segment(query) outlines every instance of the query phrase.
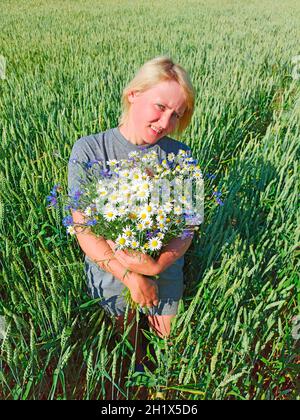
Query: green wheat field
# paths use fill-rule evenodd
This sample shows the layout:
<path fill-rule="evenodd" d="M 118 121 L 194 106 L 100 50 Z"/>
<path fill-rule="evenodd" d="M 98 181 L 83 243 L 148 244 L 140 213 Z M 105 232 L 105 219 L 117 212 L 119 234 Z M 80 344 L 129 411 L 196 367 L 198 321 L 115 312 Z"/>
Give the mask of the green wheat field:
<path fill-rule="evenodd" d="M 198 0 L 148 0 L 88 0 L 84 1 L 2 0 L 0 7 L 0 54 L 2 61 L 0 84 L 0 300 L 0 399 L 137 399 L 141 384 L 149 389 L 149 399 L 203 400 L 207 399 L 262 400 L 300 399 L 299 370 L 300 364 L 299 197 L 300 79 L 300 59 L 295 65 L 292 58 L 300 54 L 300 3 L 296 0 Z M 55 183 L 67 187 L 67 163 L 73 143 L 80 137 L 116 127 L 120 113 L 120 99 L 123 88 L 144 62 L 159 55 L 168 55 L 188 70 L 197 93 L 195 112 L 190 126 L 179 139 L 189 145 L 203 172 L 216 174 L 215 179 L 204 181 L 207 191 L 215 186 L 222 191 L 223 206 L 215 207 L 205 212 L 205 220 L 185 258 L 185 292 L 171 337 L 173 345 L 157 337 L 144 326 L 148 347 L 155 369 L 144 374 L 133 373 L 135 352 L 128 340 L 128 330 L 118 335 L 113 323 L 87 294 L 83 253 L 74 237 L 67 237 L 62 221 L 63 210 L 47 209 L 46 197 Z"/>

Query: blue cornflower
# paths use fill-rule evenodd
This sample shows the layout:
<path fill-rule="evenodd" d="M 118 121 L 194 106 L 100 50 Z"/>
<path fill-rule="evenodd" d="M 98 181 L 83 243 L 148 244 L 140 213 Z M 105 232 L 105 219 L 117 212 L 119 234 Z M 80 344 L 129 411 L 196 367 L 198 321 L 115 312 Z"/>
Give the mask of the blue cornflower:
<path fill-rule="evenodd" d="M 100 173 L 101 176 L 108 177 L 112 174 L 111 173 L 109 169 L 103 169 L 105 170 L 101 170 Z"/>
<path fill-rule="evenodd" d="M 55 184 L 53 188 L 50 192 L 50 194 L 55 195 L 56 195 L 60 188 L 60 184 Z"/>
<path fill-rule="evenodd" d="M 93 226 L 97 224 L 97 220 L 95 219 L 91 219 L 93 220 L 88 220 L 88 223 L 87 221 L 86 225 L 91 226 Z"/>
<path fill-rule="evenodd" d="M 72 217 L 73 216 L 69 215 L 65 217 L 62 222 L 65 227 L 73 225 L 74 222 Z"/>
<path fill-rule="evenodd" d="M 209 178 L 207 179 L 213 179 L 217 176 L 216 175 L 209 173 L 208 173 L 205 175 Z"/>
<path fill-rule="evenodd" d="M 220 197 L 222 193 L 219 191 L 214 191 L 213 194 L 215 196 L 218 198 Z"/>
<path fill-rule="evenodd" d="M 55 196 L 51 195 L 49 196 L 46 197 L 46 198 L 49 203 L 48 207 L 52 207 L 50 206 L 56 207 L 57 205 L 57 198 Z"/>
<path fill-rule="evenodd" d="M 70 195 L 71 199 L 75 200 L 76 201 L 78 200 L 83 193 L 83 191 L 77 188 L 73 189 Z"/>
<path fill-rule="evenodd" d="M 195 165 L 199 162 L 195 159 L 191 161 L 188 161 L 187 164 L 189 165 Z"/>
<path fill-rule="evenodd" d="M 60 184 L 55 184 L 53 188 L 50 192 L 50 195 L 46 197 L 46 199 L 49 203 L 48 207 L 52 207 L 50 206 L 56 207 L 57 205 L 57 193 L 60 189 L 61 188 Z"/>
<path fill-rule="evenodd" d="M 184 240 L 192 237 L 193 236 L 193 232 L 189 230 L 184 230 L 180 238 L 182 240 Z"/>
<path fill-rule="evenodd" d="M 98 164 L 99 164 L 99 161 L 95 160 L 92 160 L 85 163 L 87 169 L 90 169 L 93 165 Z"/>
<path fill-rule="evenodd" d="M 216 201 L 219 205 L 223 206 L 224 204 L 222 200 L 220 198 L 222 194 L 221 191 L 214 191 L 213 194 L 216 198 Z"/>

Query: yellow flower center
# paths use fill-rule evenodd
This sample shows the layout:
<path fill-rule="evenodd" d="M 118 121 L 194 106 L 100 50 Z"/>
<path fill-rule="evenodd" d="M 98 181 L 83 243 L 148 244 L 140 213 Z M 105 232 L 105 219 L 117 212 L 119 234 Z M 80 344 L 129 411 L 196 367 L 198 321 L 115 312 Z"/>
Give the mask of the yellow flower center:
<path fill-rule="evenodd" d="M 137 215 L 134 213 L 130 213 L 129 216 L 130 219 L 136 219 Z"/>

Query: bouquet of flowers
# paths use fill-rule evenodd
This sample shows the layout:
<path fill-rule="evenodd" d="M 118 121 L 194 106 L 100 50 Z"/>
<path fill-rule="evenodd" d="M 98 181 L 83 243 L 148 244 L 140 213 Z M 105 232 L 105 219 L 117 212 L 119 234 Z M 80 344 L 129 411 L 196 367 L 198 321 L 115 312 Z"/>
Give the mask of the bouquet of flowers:
<path fill-rule="evenodd" d="M 81 188 L 74 189 L 68 196 L 66 210 L 79 210 L 85 217 L 84 223 L 76 224 L 70 214 L 63 219 L 63 223 L 67 228 L 67 234 L 75 235 L 78 227 L 83 228 L 88 227 L 95 235 L 103 237 L 114 242 L 116 249 L 149 254 L 153 259 L 158 257 L 163 247 L 174 238 L 188 238 L 203 220 L 204 206 L 204 187 L 203 176 L 197 161 L 191 157 L 189 152 L 180 149 L 179 154 L 169 153 L 167 159 L 161 160 L 155 151 L 145 152 L 141 151 L 129 153 L 128 159 L 106 161 L 94 161 L 86 163 L 72 162 L 79 163 L 85 172 Z M 51 206 L 57 206 L 57 193 L 60 188 L 56 185 L 47 198 Z"/>

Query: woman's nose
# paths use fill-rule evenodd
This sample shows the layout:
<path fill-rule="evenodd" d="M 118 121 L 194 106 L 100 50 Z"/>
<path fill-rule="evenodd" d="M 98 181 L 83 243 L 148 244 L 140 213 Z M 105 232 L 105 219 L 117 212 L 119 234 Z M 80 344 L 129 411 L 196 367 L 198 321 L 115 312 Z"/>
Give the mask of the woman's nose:
<path fill-rule="evenodd" d="M 160 124 L 161 128 L 165 130 L 166 129 L 170 126 L 172 117 L 172 114 L 170 114 L 164 113 L 160 119 Z"/>

